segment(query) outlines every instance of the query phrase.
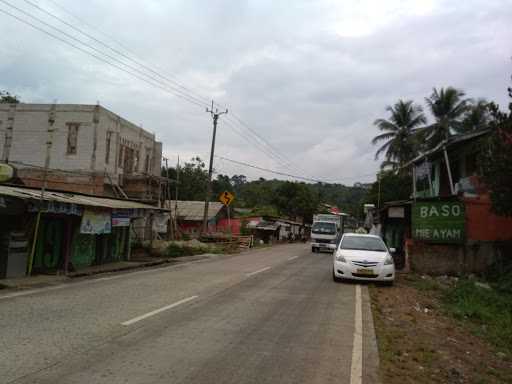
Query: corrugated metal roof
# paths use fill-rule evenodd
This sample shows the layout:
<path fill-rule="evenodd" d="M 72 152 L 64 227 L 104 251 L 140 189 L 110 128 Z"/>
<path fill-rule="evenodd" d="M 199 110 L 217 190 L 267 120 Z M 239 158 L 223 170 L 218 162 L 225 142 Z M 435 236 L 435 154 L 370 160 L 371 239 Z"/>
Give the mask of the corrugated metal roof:
<path fill-rule="evenodd" d="M 203 220 L 204 210 L 205 201 L 182 201 L 178 200 L 177 203 L 178 218 L 187 221 L 198 221 Z M 223 207 L 223 204 L 219 202 L 210 202 L 208 212 L 208 220 L 214 219 Z M 165 207 L 170 208 L 173 216 L 175 215 L 174 209 L 176 201 L 172 200 L 172 201 L 165 201 Z"/>
<path fill-rule="evenodd" d="M 63 192 L 45 191 L 43 200 L 80 205 L 117 209 L 161 209 L 157 207 L 129 200 L 121 200 L 69 193 L 70 192 Z M 39 200 L 41 197 L 41 190 L 23 187 L 0 185 L 0 195 L 13 197 L 26 200 Z"/>
<path fill-rule="evenodd" d="M 404 166 L 407 167 L 418 162 L 427 156 L 433 155 L 443 150 L 444 147 L 448 148 L 452 145 L 471 140 L 473 139 L 490 133 L 490 129 L 485 129 L 480 131 L 463 134 L 452 136 L 446 140 L 444 140 L 435 147 L 419 155 Z"/>

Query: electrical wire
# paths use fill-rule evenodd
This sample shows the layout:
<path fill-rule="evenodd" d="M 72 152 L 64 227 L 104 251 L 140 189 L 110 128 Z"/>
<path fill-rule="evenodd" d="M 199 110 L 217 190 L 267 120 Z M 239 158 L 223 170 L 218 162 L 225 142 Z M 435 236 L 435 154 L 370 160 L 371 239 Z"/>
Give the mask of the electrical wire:
<path fill-rule="evenodd" d="M 109 54 L 104 52 L 89 44 L 56 27 L 25 11 L 20 8 L 15 6 L 4 0 L 0 0 L 0 2 L 5 4 L 22 14 L 55 31 L 65 36 L 75 42 L 92 50 L 95 54 L 77 46 L 72 43 L 36 26 L 33 24 L 4 10 L 1 11 L 16 19 L 25 23 L 59 40 L 64 41 L 75 48 L 95 57 L 100 60 L 109 64 L 113 65 L 111 62 L 98 55 L 102 55 L 115 62 L 139 74 L 138 76 L 144 76 L 159 84 L 161 87 L 161 81 L 156 78 L 121 60 Z M 191 103 L 199 106 L 204 109 L 208 105 L 183 92 L 167 84 L 164 85 L 169 88 L 168 92 L 172 93 Z M 116 64 L 117 69 L 122 69 Z M 123 68 L 122 70 L 127 70 Z"/>
<path fill-rule="evenodd" d="M 162 90 L 168 93 L 172 94 L 200 107 L 202 108 L 206 107 L 204 105 L 194 101 L 190 100 L 183 96 L 175 93 L 160 84 L 151 81 L 146 79 L 145 78 L 125 69 L 118 65 L 109 61 L 74 44 L 44 29 L 5 10 L 0 8 L 0 12 L 1 12 L 25 24 L 30 26 L 35 29 L 48 35 L 53 38 L 62 42 L 100 61 L 105 63 L 130 75 L 136 78 Z"/>
<path fill-rule="evenodd" d="M 169 74 L 161 75 L 154 64 L 152 69 L 141 57 L 116 39 L 74 14 L 56 1 L 54 0 L 46 0 L 79 22 L 83 24 L 93 31 L 97 32 L 113 42 L 137 59 L 138 60 L 128 59 L 134 62 L 152 72 L 160 77 L 169 81 L 198 98 L 209 104 L 211 101 L 192 89 L 182 84 L 176 80 L 176 76 Z M 119 51 L 98 40 L 89 34 L 72 25 L 71 25 L 57 16 L 38 6 L 36 6 L 44 12 L 51 15 L 51 17 L 58 19 L 58 20 L 92 39 L 114 51 L 115 52 Z M 34 4 L 28 0 L 24 1 Z M 119 52 L 119 54 L 124 55 L 123 53 Z M 173 78 L 175 79 L 169 79 L 169 77 Z"/>
<path fill-rule="evenodd" d="M 121 56 L 155 74 L 159 77 L 175 84 L 179 87 L 184 89 L 192 93 L 196 93 L 189 89 L 161 74 L 142 63 L 129 57 L 122 52 L 114 48 L 77 27 L 71 24 L 29 0 L 23 0 L 27 3 L 83 35 L 95 41 L 108 49 Z M 290 166 L 293 162 L 279 153 L 269 142 L 255 131 L 237 115 L 233 113 L 234 118 L 239 124 L 243 125 L 246 130 L 259 141 L 269 148 L 265 151 L 266 155 L 278 160 L 279 163 L 285 167 L 292 170 Z M 114 60 L 144 75 L 149 77 L 153 80 L 158 80 L 153 77 L 149 76 L 135 68 L 85 43 L 80 40 L 76 39 L 63 31 L 48 24 L 23 11 L 18 8 L 11 5 L 4 0 L 0 0 L 6 4 L 27 15 L 62 33 L 66 36 L 76 41 L 101 54 L 105 55 L 109 58 Z M 201 96 L 195 96 L 185 95 L 201 103 L 209 103 L 206 99 Z M 302 173 L 302 170 L 294 166 L 295 171 Z M 178 89 L 170 87 L 174 90 L 180 92 Z"/>
<path fill-rule="evenodd" d="M 330 181 L 312 178 L 290 174 L 274 170 L 251 164 L 245 162 L 232 159 L 221 156 L 215 155 L 217 158 L 239 165 L 255 169 L 266 172 L 288 177 L 294 178 L 300 180 L 318 183 L 331 184 L 344 184 L 339 181 L 334 181 L 330 180 Z M 371 176 L 375 176 L 375 173 L 370 173 L 372 174 L 353 176 L 355 177 L 347 177 L 344 179 L 359 179 L 362 177 Z"/>
<path fill-rule="evenodd" d="M 157 76 L 157 78 L 109 54 L 102 51 L 91 45 L 48 23 L 17 7 L 4 0 L 0 0 L 3 3 L 47 27 L 52 29 L 94 52 L 91 52 L 22 18 L 3 9 L 0 9 L 3 13 L 80 51 L 151 85 L 180 98 L 190 103 L 203 108 L 209 104 L 208 100 L 197 93 L 164 75 L 163 75 L 141 62 L 132 58 L 66 21 L 29 0 L 23 0 L 28 4 L 36 8 L 40 11 L 55 19 L 120 56 Z M 245 141 L 252 145 L 282 167 L 306 175 L 304 171 L 298 167 L 285 155 L 271 144 L 268 140 L 253 129 L 235 113 L 231 112 L 232 119 L 229 115 L 225 121 L 226 125 Z M 271 171 L 275 173 L 308 181 L 325 182 L 311 177 L 299 176 L 273 170 L 261 169 L 267 171 Z M 54 4 L 63 9 L 69 14 L 77 18 L 54 1 L 49 0 Z M 173 84 L 172 86 L 158 79 L 162 79 Z M 113 63 L 102 56 L 114 61 Z M 243 135 L 242 130 L 248 134 Z M 214 104 L 221 106 L 218 102 Z M 122 68 L 119 64 L 127 68 Z"/>

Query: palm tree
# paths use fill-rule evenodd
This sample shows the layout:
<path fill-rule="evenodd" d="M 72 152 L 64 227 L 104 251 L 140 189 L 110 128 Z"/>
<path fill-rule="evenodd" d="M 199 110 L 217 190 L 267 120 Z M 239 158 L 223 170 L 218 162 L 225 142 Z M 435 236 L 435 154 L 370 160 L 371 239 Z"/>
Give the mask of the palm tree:
<path fill-rule="evenodd" d="M 479 99 L 475 104 L 471 104 L 468 109 L 466 113 L 462 122 L 462 130 L 457 133 L 465 133 L 478 130 L 485 129 L 488 125 L 490 118 L 489 103 L 484 99 Z"/>
<path fill-rule="evenodd" d="M 464 98 L 465 94 L 463 91 L 450 87 L 438 89 L 434 88 L 431 96 L 425 99 L 427 105 L 435 120 L 433 124 L 425 128 L 424 133 L 428 146 L 432 148 L 455 133 L 463 130 L 463 125 L 462 120 L 469 107 L 470 100 Z"/>
<path fill-rule="evenodd" d="M 421 106 L 417 105 L 411 100 L 406 101 L 400 100 L 392 106 L 388 106 L 386 109 L 390 114 L 390 119 L 377 119 L 374 123 L 380 130 L 384 132 L 373 138 L 372 143 L 374 145 L 382 141 L 386 141 L 377 151 L 375 157 L 377 159 L 381 153 L 385 153 L 385 160 L 381 166 L 396 169 L 400 169 L 408 162 L 413 159 L 417 152 L 416 138 L 415 135 L 420 126 L 426 123 L 426 118 L 422 110 Z"/>

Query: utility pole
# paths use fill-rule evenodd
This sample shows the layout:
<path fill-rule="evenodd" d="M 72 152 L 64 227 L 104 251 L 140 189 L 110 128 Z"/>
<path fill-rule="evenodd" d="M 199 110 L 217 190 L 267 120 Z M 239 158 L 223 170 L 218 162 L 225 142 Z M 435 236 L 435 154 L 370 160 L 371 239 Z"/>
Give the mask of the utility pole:
<path fill-rule="evenodd" d="M 208 215 L 209 201 L 211 194 L 211 186 L 213 167 L 213 163 L 215 146 L 216 132 L 218 119 L 220 115 L 229 113 L 227 109 L 220 113 L 216 107 L 214 111 L 214 103 L 212 99 L 212 104 L 211 109 L 206 108 L 206 112 L 210 113 L 212 117 L 213 121 L 213 132 L 211 149 L 208 175 L 207 188 L 205 199 L 205 204 L 203 220 L 203 228 L 202 232 L 203 234 L 207 233 L 208 227 Z"/>
<path fill-rule="evenodd" d="M 37 240 L 39 232 L 39 228 L 40 224 L 41 216 L 43 209 L 44 200 L 44 196 L 47 186 L 47 179 L 49 167 L 50 167 L 51 151 L 53 143 L 54 127 L 56 111 L 56 103 L 54 103 L 50 109 L 49 113 L 47 134 L 48 133 L 46 145 L 46 152 L 44 170 L 40 198 L 33 239 L 32 241 L 31 252 L 29 256 L 28 266 L 27 271 L 27 275 L 30 276 L 32 272 L 33 263 Z"/>
<path fill-rule="evenodd" d="M 176 175 L 175 194 L 175 198 L 174 219 L 174 236 L 173 240 L 176 240 L 178 237 L 178 196 L 179 186 L 180 166 L 179 155 L 178 155 L 176 171 Z"/>
<path fill-rule="evenodd" d="M 168 208 L 166 206 L 166 201 L 168 201 L 168 206 L 170 214 L 170 217 L 168 229 L 168 239 L 173 240 L 174 240 L 173 220 L 172 209 L 172 203 L 171 188 L 169 175 L 168 158 L 164 157 L 166 172 L 167 179 L 164 192 L 163 205 L 164 208 Z"/>

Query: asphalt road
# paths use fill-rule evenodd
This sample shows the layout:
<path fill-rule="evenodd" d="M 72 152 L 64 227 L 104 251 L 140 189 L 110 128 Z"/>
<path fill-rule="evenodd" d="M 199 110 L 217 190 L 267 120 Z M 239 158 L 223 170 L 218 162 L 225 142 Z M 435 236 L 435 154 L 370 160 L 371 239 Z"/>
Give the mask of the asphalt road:
<path fill-rule="evenodd" d="M 312 254 L 307 244 L 291 244 L 177 266 L 93 278 L 19 294 L 0 291 L 0 383 L 198 383 L 377 383 L 377 357 L 367 290 L 363 285 L 333 283 L 331 275 L 331 254 Z"/>

